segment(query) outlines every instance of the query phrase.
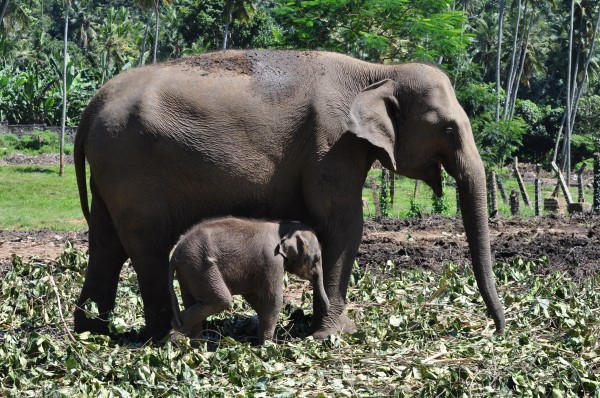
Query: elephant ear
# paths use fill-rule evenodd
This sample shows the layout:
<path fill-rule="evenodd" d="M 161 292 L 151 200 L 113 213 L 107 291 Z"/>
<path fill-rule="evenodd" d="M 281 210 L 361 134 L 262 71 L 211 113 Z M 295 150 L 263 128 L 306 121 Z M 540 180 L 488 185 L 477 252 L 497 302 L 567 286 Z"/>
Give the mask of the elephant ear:
<path fill-rule="evenodd" d="M 399 107 L 398 102 L 394 96 L 395 82 L 389 79 L 386 79 L 371 85 L 366 88 L 356 97 L 351 106 L 350 113 L 350 119 L 348 130 L 355 135 L 368 141 L 373 145 L 382 149 L 386 156 L 384 159 L 378 159 L 387 167 L 391 167 L 394 171 L 396 168 L 396 162 L 394 154 L 395 140 L 394 124 L 390 112 L 397 112 Z"/>

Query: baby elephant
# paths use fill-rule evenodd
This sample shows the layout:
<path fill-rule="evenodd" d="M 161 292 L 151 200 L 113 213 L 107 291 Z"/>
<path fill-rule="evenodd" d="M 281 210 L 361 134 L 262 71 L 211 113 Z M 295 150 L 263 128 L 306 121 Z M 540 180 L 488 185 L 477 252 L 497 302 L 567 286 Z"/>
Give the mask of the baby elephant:
<path fill-rule="evenodd" d="M 315 296 L 328 311 L 329 301 L 324 290 L 320 245 L 315 235 L 307 225 L 297 222 L 273 222 L 229 217 L 201 222 L 192 228 L 181 237 L 174 250 L 170 262 L 169 279 L 174 316 L 173 327 L 186 335 L 194 337 L 198 335 L 206 318 L 229 307 L 232 302 L 232 295 L 241 294 L 257 313 L 259 321 L 258 330 L 258 343 L 262 344 L 266 339 L 272 339 L 283 300 L 283 284 L 284 270 L 312 282 Z M 173 286 L 173 278 L 176 271 L 185 310 L 181 312 Z"/>

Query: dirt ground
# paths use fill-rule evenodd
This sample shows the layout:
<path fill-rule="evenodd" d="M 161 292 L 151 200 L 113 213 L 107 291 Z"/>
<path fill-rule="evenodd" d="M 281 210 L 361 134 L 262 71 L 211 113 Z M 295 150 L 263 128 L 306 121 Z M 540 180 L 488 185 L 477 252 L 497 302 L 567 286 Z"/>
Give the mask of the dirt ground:
<path fill-rule="evenodd" d="M 562 270 L 576 279 L 586 278 L 600 273 L 600 215 L 581 215 L 577 216 L 550 216 L 526 218 L 500 218 L 490 221 L 492 252 L 495 262 L 508 262 L 517 258 L 532 260 L 547 256 L 549 260 L 546 271 Z M 447 262 L 470 265 L 470 257 L 461 219 L 436 216 L 427 216 L 422 218 L 404 219 L 370 219 L 365 222 L 363 238 L 357 257 L 359 264 L 365 267 L 373 267 L 391 260 L 399 269 L 420 268 L 437 271 Z M 37 231 L 20 231 L 0 230 L 0 275 L 11 266 L 11 256 L 15 254 L 26 259 L 33 256 L 43 259 L 53 260 L 61 254 L 67 240 L 80 249 L 87 250 L 87 232 L 41 230 Z M 58 164 L 58 155 L 45 155 L 34 157 L 15 154 L 0 160 L 0 164 Z M 524 178 L 534 179 L 533 166 L 523 166 Z M 66 161 L 72 161 L 70 155 Z"/>
<path fill-rule="evenodd" d="M 549 273 L 558 270 L 564 271 L 576 279 L 589 277 L 600 272 L 600 216 L 549 216 L 526 218 L 502 218 L 490 221 L 490 233 L 492 252 L 496 262 L 509 262 L 514 259 L 535 260 L 547 255 L 549 261 L 545 271 Z M 390 260 L 400 269 L 407 268 L 422 268 L 437 271 L 448 261 L 460 264 L 470 264 L 470 257 L 461 219 L 434 216 L 417 219 L 394 219 L 366 220 L 363 239 L 357 258 L 360 265 L 371 266 Z"/>
<path fill-rule="evenodd" d="M 492 251 L 496 262 L 506 262 L 518 258 L 536 260 L 546 255 L 549 259 L 547 271 L 563 270 L 576 279 L 589 277 L 600 272 L 600 216 L 546 216 L 526 219 L 514 218 L 503 218 L 490 221 Z M 363 238 L 357 257 L 359 264 L 365 267 L 374 267 L 389 260 L 396 265 L 397 269 L 420 268 L 438 271 L 445 263 L 450 261 L 461 264 L 471 264 L 461 219 L 432 216 L 412 219 L 372 219 L 365 222 Z M 67 239 L 79 249 L 87 250 L 87 233 L 83 232 L 41 230 L 37 231 L 18 231 L 0 230 L 0 270 L 10 268 L 12 253 L 27 259 L 33 255 L 41 259 L 53 260 L 61 254 Z"/>

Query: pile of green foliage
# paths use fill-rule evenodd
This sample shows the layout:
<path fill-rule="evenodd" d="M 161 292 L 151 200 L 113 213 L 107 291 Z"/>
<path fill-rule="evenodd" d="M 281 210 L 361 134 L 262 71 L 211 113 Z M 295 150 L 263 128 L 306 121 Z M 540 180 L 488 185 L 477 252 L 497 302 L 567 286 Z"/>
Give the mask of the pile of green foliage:
<path fill-rule="evenodd" d="M 167 342 L 156 346 L 115 341 L 102 336 L 71 333 L 73 306 L 80 289 L 87 260 L 85 254 L 68 245 L 63 254 L 53 262 L 14 257 L 10 268 L 2 270 L 0 301 L 0 395 L 9 397 L 40 396 L 154 397 L 159 396 L 218 396 L 225 397 L 434 396 L 457 397 L 470 396 L 591 397 L 600 395 L 600 279 L 596 277 L 576 283 L 563 273 L 541 276 L 538 271 L 547 261 L 498 264 L 495 269 L 499 290 L 507 309 L 508 328 L 505 336 L 492 336 L 493 324 L 486 314 L 471 270 L 448 263 L 439 274 L 422 271 L 403 271 L 390 263 L 368 270 L 356 265 L 352 273 L 349 295 L 349 314 L 357 323 L 359 331 L 353 335 L 333 336 L 323 341 L 293 338 L 288 333 L 293 313 L 300 309 L 309 311 L 311 300 L 306 294 L 284 308 L 280 323 L 278 344 L 254 347 L 227 337 L 211 342 L 184 339 Z M 142 326 L 142 305 L 132 267 L 126 267 L 121 275 L 116 312 L 110 321 L 112 331 L 121 332 Z M 241 300 L 236 300 L 232 311 L 213 317 L 211 325 L 216 332 L 226 337 L 234 326 L 232 312 L 246 318 L 253 313 Z M 287 288 L 302 288 L 300 282 L 288 281 Z"/>

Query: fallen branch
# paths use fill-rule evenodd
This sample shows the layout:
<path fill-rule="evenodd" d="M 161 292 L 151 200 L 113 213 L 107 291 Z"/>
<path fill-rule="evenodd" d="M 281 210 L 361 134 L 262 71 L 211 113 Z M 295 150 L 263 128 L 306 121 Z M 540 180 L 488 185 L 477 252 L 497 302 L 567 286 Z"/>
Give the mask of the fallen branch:
<path fill-rule="evenodd" d="M 59 316 L 60 316 L 65 332 L 73 343 L 77 343 L 77 341 L 71 333 L 66 323 L 62 310 L 61 302 L 57 286 L 54 279 L 52 274 L 49 273 L 49 279 L 57 299 Z"/>
<path fill-rule="evenodd" d="M 572 356 L 576 356 L 579 354 L 574 353 L 574 352 L 557 347 L 557 346 L 545 343 L 540 343 L 541 346 L 545 348 L 548 348 L 556 350 L 565 354 L 567 354 Z"/>
<path fill-rule="evenodd" d="M 483 359 L 473 358 L 448 358 L 446 359 L 442 359 L 434 360 L 428 363 L 423 362 L 423 365 L 431 365 L 443 363 L 462 363 L 481 362 L 482 360 Z"/>

